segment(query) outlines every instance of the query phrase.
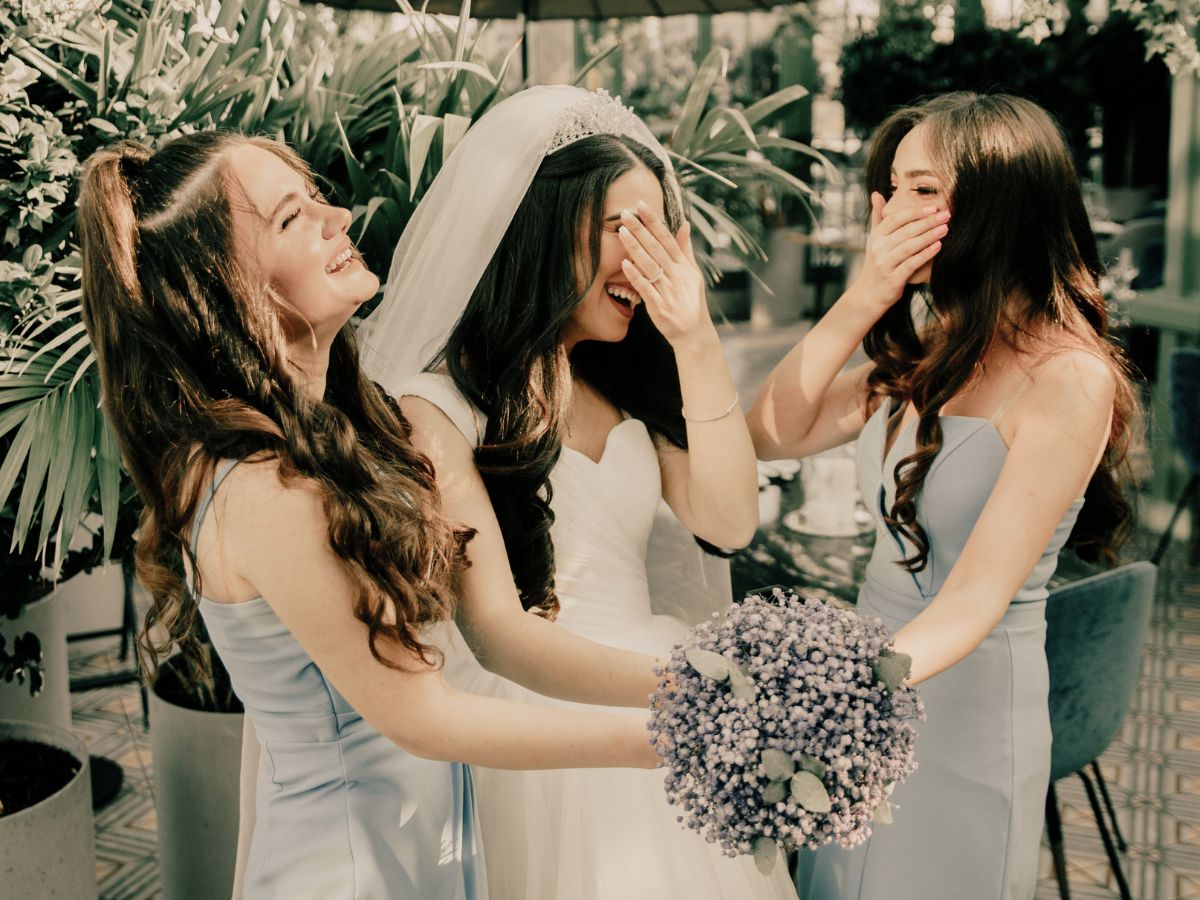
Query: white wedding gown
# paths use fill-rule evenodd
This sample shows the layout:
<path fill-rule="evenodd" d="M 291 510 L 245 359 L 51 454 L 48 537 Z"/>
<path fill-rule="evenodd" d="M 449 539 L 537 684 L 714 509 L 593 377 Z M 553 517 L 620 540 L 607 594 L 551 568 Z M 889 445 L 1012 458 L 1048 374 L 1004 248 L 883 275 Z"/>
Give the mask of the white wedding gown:
<path fill-rule="evenodd" d="M 491 898 L 501 900 L 795 900 L 795 892 L 781 858 L 771 876 L 761 876 L 750 857 L 730 858 L 676 821 L 680 810 L 667 804 L 661 770 L 579 769 L 548 771 L 504 771 L 472 767 Z M 556 587 L 561 606 L 557 624 L 591 640 L 661 657 L 686 635 L 688 626 L 673 616 L 653 614 L 646 551 L 662 504 L 658 456 L 643 422 L 628 418 L 611 430 L 600 463 L 566 447 L 551 474 Z M 475 693 L 558 706 L 596 709 L 543 697 L 482 669 L 457 635 L 447 657 L 446 678 L 458 688 Z M 423 397 L 441 408 L 474 446 L 482 433 L 482 420 L 445 375 L 423 373 L 406 383 L 402 393 Z M 690 603 L 687 576 L 695 577 L 700 565 L 695 544 L 665 555 L 654 582 L 672 596 L 659 604 L 703 615 L 712 599 Z M 675 520 L 676 531 L 656 535 L 655 541 L 677 541 L 683 530 Z M 722 607 L 730 602 L 726 566 Z M 645 710 L 613 710 L 645 717 Z"/>

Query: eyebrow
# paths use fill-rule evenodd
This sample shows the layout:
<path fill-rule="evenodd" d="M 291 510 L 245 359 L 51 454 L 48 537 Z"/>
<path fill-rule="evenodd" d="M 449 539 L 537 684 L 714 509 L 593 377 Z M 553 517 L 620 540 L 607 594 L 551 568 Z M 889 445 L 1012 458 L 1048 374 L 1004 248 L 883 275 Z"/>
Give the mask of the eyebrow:
<path fill-rule="evenodd" d="M 904 175 L 908 178 L 925 177 L 937 177 L 936 173 L 930 170 L 920 169 L 907 171 Z M 890 171 L 891 175 L 896 175 L 896 171 L 893 166 Z"/>
<path fill-rule="evenodd" d="M 605 218 L 603 221 L 608 222 L 615 221 L 621 219 L 621 212 L 618 212 Z"/>
<path fill-rule="evenodd" d="M 277 217 L 283 207 L 289 203 L 300 199 L 300 194 L 294 190 L 284 195 L 274 209 L 269 217 L 269 221 L 274 221 Z"/>

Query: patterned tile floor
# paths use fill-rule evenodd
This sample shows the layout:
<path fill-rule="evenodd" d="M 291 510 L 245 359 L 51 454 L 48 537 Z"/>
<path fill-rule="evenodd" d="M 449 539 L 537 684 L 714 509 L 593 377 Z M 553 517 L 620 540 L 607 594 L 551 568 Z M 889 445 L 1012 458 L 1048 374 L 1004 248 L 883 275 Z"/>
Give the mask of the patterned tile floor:
<path fill-rule="evenodd" d="M 1145 647 L 1141 682 L 1134 706 L 1119 737 L 1100 760 L 1129 848 L 1123 862 L 1133 896 L 1140 900 L 1200 900 L 1200 571 L 1185 568 L 1178 543 L 1161 574 L 1158 600 Z M 93 752 L 120 762 L 126 775 L 123 790 L 96 818 L 97 876 L 103 900 L 144 900 L 161 896 L 156 861 L 156 821 L 153 797 L 153 765 L 137 687 L 128 684 L 74 695 L 74 726 Z M 1084 900 L 1119 897 L 1081 782 L 1073 777 L 1059 782 L 1072 897 Z M 124 668 L 111 651 L 73 652 L 72 675 L 94 674 Z M 1037 900 L 1058 898 L 1049 854 L 1044 848 Z M 964 900 L 968 898 L 930 898 L 934 900 Z"/>

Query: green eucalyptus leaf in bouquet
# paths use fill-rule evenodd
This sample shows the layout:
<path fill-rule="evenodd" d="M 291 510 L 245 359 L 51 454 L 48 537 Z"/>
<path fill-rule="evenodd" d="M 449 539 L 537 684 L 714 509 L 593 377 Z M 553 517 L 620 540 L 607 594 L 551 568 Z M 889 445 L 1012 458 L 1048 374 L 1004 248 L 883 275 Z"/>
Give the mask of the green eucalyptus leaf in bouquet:
<path fill-rule="evenodd" d="M 790 789 L 792 798 L 808 811 L 816 813 L 828 813 L 832 808 L 831 800 L 827 791 L 820 778 L 811 772 L 802 770 L 793 775 L 790 781 Z"/>
<path fill-rule="evenodd" d="M 689 665 L 698 673 L 717 682 L 721 682 L 730 678 L 730 665 L 728 660 L 720 654 L 699 648 L 693 647 L 685 650 L 685 657 Z"/>
<path fill-rule="evenodd" d="M 796 763 L 792 756 L 785 751 L 775 748 L 770 748 L 763 751 L 762 756 L 763 769 L 767 777 L 773 782 L 781 782 L 790 779 L 796 770 Z"/>
<path fill-rule="evenodd" d="M 775 841 L 764 836 L 757 839 L 753 842 L 752 851 L 756 867 L 762 875 L 769 876 L 773 870 L 779 854 L 779 848 Z"/>

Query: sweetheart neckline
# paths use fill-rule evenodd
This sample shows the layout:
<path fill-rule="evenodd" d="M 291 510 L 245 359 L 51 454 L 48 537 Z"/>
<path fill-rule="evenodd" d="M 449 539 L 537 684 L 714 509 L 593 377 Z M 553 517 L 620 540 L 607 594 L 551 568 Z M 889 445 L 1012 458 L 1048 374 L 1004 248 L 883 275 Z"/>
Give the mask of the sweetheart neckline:
<path fill-rule="evenodd" d="M 891 447 L 887 447 L 888 437 L 886 425 L 888 417 L 885 416 L 881 439 L 881 468 L 891 456 L 903 435 L 920 421 L 919 417 L 910 420 L 899 428 L 894 436 Z M 988 427 L 1007 453 L 1010 449 L 992 419 L 979 416 L 972 416 L 940 414 L 936 417 L 940 420 L 958 420 L 979 422 Z M 885 401 L 889 416 L 891 411 L 892 398 L 888 397 Z M 886 408 L 882 403 L 875 414 L 876 416 Z"/>
<path fill-rule="evenodd" d="M 603 467 L 613 443 L 613 439 L 616 432 L 627 423 L 634 422 L 644 425 L 639 419 L 629 417 L 614 425 L 606 434 L 604 447 L 598 460 L 594 459 L 584 452 L 565 444 L 561 444 L 563 451 L 567 451 L 595 467 Z"/>

